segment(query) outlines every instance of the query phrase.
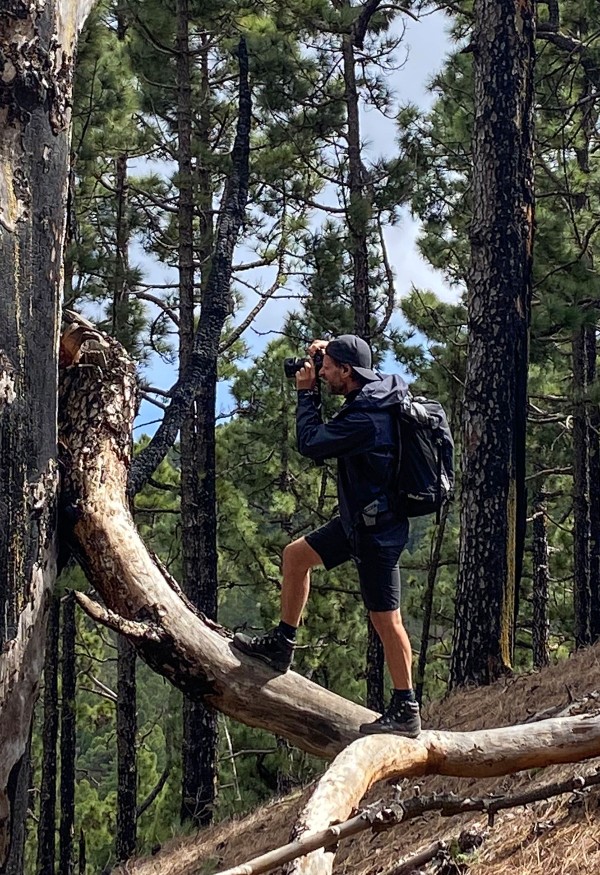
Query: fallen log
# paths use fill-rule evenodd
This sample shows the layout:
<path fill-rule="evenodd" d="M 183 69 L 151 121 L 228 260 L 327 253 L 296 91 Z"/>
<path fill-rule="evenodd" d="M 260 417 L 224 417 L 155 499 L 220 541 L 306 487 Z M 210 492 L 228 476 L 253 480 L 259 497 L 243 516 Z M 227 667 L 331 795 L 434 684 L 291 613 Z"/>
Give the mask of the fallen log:
<path fill-rule="evenodd" d="M 294 839 L 322 830 L 328 824 L 346 819 L 372 786 L 379 781 L 396 779 L 400 777 L 429 774 L 478 777 L 491 777 L 509 774 L 522 770 L 569 762 L 576 762 L 600 755 L 600 717 L 596 714 L 568 718 L 556 718 L 525 726 L 520 725 L 489 730 L 459 733 L 425 731 L 414 741 L 391 735 L 368 737 L 355 742 L 338 755 L 318 783 L 314 792 L 297 822 L 292 834 Z M 287 871 L 288 875 L 325 875 L 331 872 L 335 850 L 320 849 L 296 861 Z"/>
<path fill-rule="evenodd" d="M 68 327 L 61 340 L 59 443 L 61 471 L 62 537 L 67 537 L 92 586 L 102 599 L 102 603 L 77 592 L 78 602 L 94 619 L 130 639 L 145 662 L 187 694 L 245 723 L 272 731 L 304 750 L 329 759 L 358 737 L 359 723 L 374 719 L 374 712 L 346 700 L 296 674 L 278 675 L 257 661 L 246 658 L 231 647 L 231 633 L 207 619 L 196 610 L 155 556 L 146 548 L 135 527 L 125 490 L 131 458 L 131 435 L 137 395 L 135 367 L 120 344 L 74 313 L 67 314 Z"/>
<path fill-rule="evenodd" d="M 394 828 L 400 824 L 432 811 L 439 811 L 442 816 L 449 817 L 472 812 L 485 812 L 491 822 L 498 811 L 522 806 L 600 784 L 600 776 L 597 772 L 587 776 L 576 776 L 562 782 L 545 785 L 512 796 L 474 797 L 462 798 L 455 794 L 434 794 L 430 796 L 417 796 L 388 803 L 377 803 L 365 809 L 342 823 L 333 824 L 317 832 L 305 835 L 290 843 L 246 862 L 218 873 L 218 875 L 261 875 L 294 860 L 298 861 L 298 866 L 285 869 L 286 873 L 299 872 L 312 872 L 324 875 L 331 869 L 327 867 L 327 858 L 333 857 L 338 842 L 368 830 L 380 832 Z M 436 842 L 422 853 L 395 867 L 393 872 L 411 871 L 417 867 L 417 859 L 425 862 L 444 848 L 444 842 Z M 309 853 L 318 848 L 319 854 Z"/>

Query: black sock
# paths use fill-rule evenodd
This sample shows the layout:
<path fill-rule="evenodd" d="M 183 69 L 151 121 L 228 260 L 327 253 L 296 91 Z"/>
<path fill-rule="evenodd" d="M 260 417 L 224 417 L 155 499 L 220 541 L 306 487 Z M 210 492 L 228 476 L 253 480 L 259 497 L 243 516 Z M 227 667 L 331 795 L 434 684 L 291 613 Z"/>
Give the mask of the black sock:
<path fill-rule="evenodd" d="M 400 689 L 394 688 L 392 692 L 392 703 L 397 704 L 403 702 L 415 702 L 416 700 L 413 688 L 405 689 Z"/>
<path fill-rule="evenodd" d="M 296 637 L 297 627 L 291 625 L 284 622 L 280 620 L 278 628 L 285 638 L 291 641 L 295 641 Z"/>

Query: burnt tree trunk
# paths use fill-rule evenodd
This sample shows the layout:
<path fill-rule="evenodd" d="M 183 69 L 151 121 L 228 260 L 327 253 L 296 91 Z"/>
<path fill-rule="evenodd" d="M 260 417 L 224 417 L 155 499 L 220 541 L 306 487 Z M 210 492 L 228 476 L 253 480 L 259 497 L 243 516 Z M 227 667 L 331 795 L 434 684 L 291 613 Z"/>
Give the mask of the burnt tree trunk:
<path fill-rule="evenodd" d="M 591 519 L 590 513 L 589 426 L 588 406 L 589 400 L 587 394 L 589 386 L 588 359 L 588 326 L 582 325 L 575 332 L 572 343 L 573 407 L 573 558 L 574 584 L 573 590 L 575 621 L 575 642 L 577 647 L 582 647 L 592 643 L 591 620 L 591 609 L 592 599 L 590 573 Z"/>
<path fill-rule="evenodd" d="M 537 497 L 533 506 L 533 551 L 532 560 L 533 570 L 532 619 L 532 633 L 533 665 L 537 670 L 549 664 L 549 644 L 548 640 L 549 626 L 548 610 L 549 594 L 549 561 L 548 542 L 546 522 L 546 500 L 542 491 Z"/>
<path fill-rule="evenodd" d="M 5 865 L 4 872 L 8 875 L 23 875 L 25 859 L 25 846 L 27 827 L 26 825 L 30 802 L 30 791 L 32 774 L 31 761 L 31 729 L 25 752 L 20 761 L 18 768 L 13 769 L 11 776 L 11 781 L 14 785 L 9 784 L 14 802 L 14 825 L 10 850 Z"/>
<path fill-rule="evenodd" d="M 365 198 L 363 184 L 364 170 L 361 158 L 359 107 L 359 99 L 356 80 L 355 57 L 352 34 L 344 35 L 342 42 L 343 72 L 347 121 L 349 202 L 346 216 L 350 240 L 350 252 L 353 264 L 353 304 L 355 333 L 369 342 L 371 332 L 370 317 L 368 255 L 367 237 L 370 214 L 370 202 Z"/>
<path fill-rule="evenodd" d="M 14 830 L 19 829 L 15 810 L 16 772 L 27 747 L 31 718 L 43 664 L 46 615 L 56 571 L 55 521 L 58 474 L 56 463 L 56 411 L 59 310 L 66 196 L 73 55 L 77 34 L 92 4 L 91 0 L 56 0 L 41 5 L 17 0 L 4 4 L 0 18 L 0 52 L 3 58 L 3 73 L 0 79 L 0 309 L 4 317 L 0 321 L 0 872 L 4 872 Z"/>
<path fill-rule="evenodd" d="M 61 677 L 62 685 L 60 755 L 61 760 L 60 775 L 59 875 L 73 875 L 75 863 L 74 826 L 75 818 L 75 775 L 76 753 L 76 662 L 75 649 L 76 627 L 76 607 L 75 594 L 71 592 L 63 598 Z"/>
<path fill-rule="evenodd" d="M 60 598 L 53 596 L 49 611 L 44 669 L 44 694 L 42 748 L 42 767 L 40 797 L 40 809 L 37 836 L 37 857 L 36 872 L 40 875 L 54 875 L 55 868 L 57 748 L 59 717 L 58 696 L 58 678 L 60 627 Z"/>
<path fill-rule="evenodd" d="M 211 619 L 216 620 L 217 606 L 216 487 L 215 456 L 215 396 L 211 391 L 202 406 L 198 398 L 192 405 L 182 426 L 180 436 L 181 470 L 181 516 L 183 589 L 194 605 Z M 195 256 L 194 225 L 195 208 L 192 163 L 192 97 L 188 19 L 188 0 L 178 0 L 177 9 L 178 150 L 179 207 L 178 212 L 179 243 L 180 355 L 180 379 L 184 375 L 193 354 L 196 304 L 194 260 Z M 215 794 L 217 745 L 218 741 L 216 715 L 202 703 L 185 697 L 183 709 L 183 750 L 181 820 L 193 822 L 196 827 L 207 825 L 212 819 Z M 206 208 L 210 193 L 203 192 L 201 208 L 202 221 L 198 252 L 203 278 L 207 278 L 213 239 L 207 225 L 211 220 Z M 208 149 L 208 62 L 205 50 L 201 55 L 202 89 L 200 115 L 203 140 L 199 146 Z M 210 352 L 216 394 L 216 370 L 217 347 Z M 198 180 L 199 184 L 210 182 L 204 173 Z"/>
<path fill-rule="evenodd" d="M 471 263 L 468 276 L 469 344 L 464 398 L 461 521 L 461 535 L 451 678 L 451 685 L 489 683 L 511 668 L 517 595 L 523 553 L 526 506 L 524 467 L 534 199 L 533 192 L 533 120 L 532 109 L 535 21 L 534 0 L 475 0 L 475 115 L 473 145 L 473 215 L 471 229 Z"/>
<path fill-rule="evenodd" d="M 428 650 L 430 635 L 435 585 L 437 577 L 449 508 L 448 503 L 443 508 L 439 525 L 436 529 L 430 559 L 428 564 L 426 588 L 423 597 L 423 620 L 419 653 L 416 674 L 415 694 L 418 702 L 422 704 Z"/>
<path fill-rule="evenodd" d="M 354 43 L 354 36 L 351 32 L 342 38 L 343 71 L 347 124 L 348 181 L 349 198 L 346 215 L 353 269 L 353 292 L 352 297 L 355 333 L 369 343 L 371 332 L 367 235 L 370 215 L 370 203 L 364 195 L 363 185 L 364 169 L 361 158 L 359 99 L 356 77 Z M 384 653 L 381 641 L 369 619 L 367 625 L 366 680 L 366 706 L 381 713 L 384 706 Z"/>
<path fill-rule="evenodd" d="M 118 767 L 116 857 L 118 861 L 123 861 L 134 855 L 136 849 L 137 829 L 137 704 L 136 681 L 136 651 L 132 644 L 120 635 L 117 642 L 118 654 L 118 672 L 116 714 L 117 718 L 117 755 Z"/>

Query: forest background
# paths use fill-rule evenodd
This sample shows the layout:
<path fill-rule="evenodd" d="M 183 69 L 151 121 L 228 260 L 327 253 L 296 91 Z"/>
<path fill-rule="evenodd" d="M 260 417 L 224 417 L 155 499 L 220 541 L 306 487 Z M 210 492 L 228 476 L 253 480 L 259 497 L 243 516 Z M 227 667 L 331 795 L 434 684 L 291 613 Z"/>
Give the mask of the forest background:
<path fill-rule="evenodd" d="M 473 291 L 474 197 L 479 181 L 474 122 L 479 113 L 470 42 L 474 14 L 470 1 L 435 7 L 321 0 L 306 2 L 103 2 L 97 4 L 80 39 L 76 67 L 64 305 L 87 314 L 125 346 L 138 364 L 145 421 L 161 417 L 174 391 L 154 384 L 158 359 L 182 378 L 203 318 L 219 328 L 206 380 L 175 445 L 133 501 L 134 516 L 146 541 L 203 612 L 229 628 L 267 628 L 277 616 L 280 554 L 285 544 L 331 516 L 335 507 L 335 469 L 307 466 L 294 449 L 294 386 L 283 377 L 282 358 L 300 353 L 312 338 L 354 331 L 370 341 L 378 362 L 402 370 L 422 393 L 442 401 L 453 423 L 459 461 L 466 458 L 469 386 L 485 396 L 487 378 L 501 382 L 512 360 L 529 398 L 511 403 L 511 423 L 522 419 L 523 438 L 507 454 L 515 495 L 498 538 L 493 518 L 478 517 L 471 490 L 495 489 L 494 444 L 457 490 L 461 498 L 437 526 L 428 519 L 414 521 L 403 561 L 403 614 L 416 649 L 418 694 L 424 701 L 465 682 L 488 683 L 503 672 L 547 665 L 600 636 L 600 464 L 596 370 L 598 199 L 597 163 L 600 14 L 594 0 L 539 3 L 533 99 L 536 217 L 534 258 L 523 280 L 529 292 L 522 314 L 531 338 L 524 355 L 514 332 L 489 366 L 468 358 L 467 332 L 481 324 Z M 300 785 L 322 770 L 322 764 L 277 738 L 192 703 L 136 659 L 131 646 L 95 625 L 78 610 L 69 592 L 89 586 L 73 563 L 62 572 L 50 615 L 44 683 L 31 741 L 31 786 L 25 865 L 27 872 L 99 872 L 178 833 L 254 807 L 259 802 Z M 315 576 L 306 626 L 301 628 L 298 671 L 346 698 L 380 709 L 386 693 L 381 654 L 364 616 L 354 571 L 347 568 Z M 448 56 L 433 79 L 426 107 L 399 103 L 394 87 L 407 46 L 403 25 L 430 14 L 443 15 L 449 35 Z M 251 121 L 247 205 L 225 306 L 213 307 L 210 272 L 220 257 L 217 230 L 235 174 L 240 172 L 240 126 L 244 105 Z M 410 242 L 408 214 L 420 223 L 419 253 L 445 283 L 406 289 L 397 250 Z M 369 142 L 376 112 L 394 134 L 379 155 Z M 505 417 L 499 392 L 487 396 L 490 423 Z M 482 558 L 476 576 L 458 554 L 469 544 Z M 486 546 L 497 540 L 506 559 L 497 587 L 498 557 Z M 216 406 L 217 381 L 226 381 L 232 400 Z M 270 326 L 259 346 L 249 341 L 254 325 Z M 498 148 L 486 171 L 501 173 L 503 152 Z M 140 457 L 151 441 L 151 430 L 135 442 Z M 492 305 L 482 319 L 496 324 Z M 496 429 L 499 460 L 505 440 Z"/>

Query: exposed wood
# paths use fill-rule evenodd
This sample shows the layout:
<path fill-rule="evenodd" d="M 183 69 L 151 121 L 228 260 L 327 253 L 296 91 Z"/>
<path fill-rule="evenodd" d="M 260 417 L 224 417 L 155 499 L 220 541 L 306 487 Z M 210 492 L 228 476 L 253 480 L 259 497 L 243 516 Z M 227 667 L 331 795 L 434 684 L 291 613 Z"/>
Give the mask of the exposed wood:
<path fill-rule="evenodd" d="M 444 816 L 453 816 L 474 811 L 487 813 L 491 822 L 498 811 L 519 807 L 569 792 L 580 791 L 584 788 L 600 784 L 600 775 L 596 773 L 585 777 L 575 776 L 563 782 L 538 787 L 517 795 L 473 798 L 463 798 L 455 794 L 434 794 L 430 796 L 414 796 L 407 799 L 397 799 L 390 803 L 376 803 L 341 823 L 337 822 L 238 866 L 223 871 L 218 875 L 260 875 L 295 859 L 295 865 L 286 868 L 286 875 L 300 875 L 306 873 L 317 875 L 328 875 L 338 842 L 364 831 L 371 829 L 376 832 L 387 830 L 431 811 L 438 811 Z M 443 843 L 437 843 L 425 852 L 429 859 L 443 848 Z M 392 871 L 411 871 L 403 864 Z M 407 862 L 416 866 L 416 857 Z M 329 771 L 335 769 L 336 760 Z"/>
<path fill-rule="evenodd" d="M 373 712 L 351 703 L 291 672 L 282 677 L 231 649 L 229 632 L 206 620 L 196 611 L 177 585 L 145 547 L 135 528 L 125 493 L 131 449 L 130 435 L 135 408 L 136 380 L 135 367 L 118 342 L 96 332 L 86 320 L 68 314 L 69 327 L 61 353 L 60 426 L 61 459 L 64 466 L 63 499 L 75 521 L 72 538 L 75 552 L 106 607 L 78 593 L 78 601 L 94 618 L 131 639 L 143 659 L 187 694 L 251 725 L 260 726 L 282 736 L 304 750 L 329 758 L 357 737 L 359 724 L 373 718 Z"/>
<path fill-rule="evenodd" d="M 527 768 L 537 768 L 558 763 L 580 761 L 600 754 L 600 718 L 597 714 L 580 717 L 547 720 L 526 728 L 519 726 L 463 733 L 439 732 L 423 732 L 415 742 L 391 735 L 366 738 L 352 744 L 338 756 L 318 783 L 316 789 L 298 820 L 293 833 L 295 839 L 322 829 L 329 824 L 345 820 L 371 787 L 378 781 L 431 773 L 478 777 L 489 777 L 512 773 Z M 288 870 L 288 875 L 325 875 L 330 872 L 335 850 L 321 850 L 306 857 Z"/>
<path fill-rule="evenodd" d="M 61 686 L 62 690 L 61 705 L 60 749 L 60 810 L 58 875 L 72 875 L 75 868 L 75 838 L 74 834 L 75 816 L 76 752 L 77 741 L 76 734 L 76 681 L 77 677 L 75 645 L 76 633 L 76 604 L 72 591 L 63 598 L 63 606 L 61 672 Z"/>

